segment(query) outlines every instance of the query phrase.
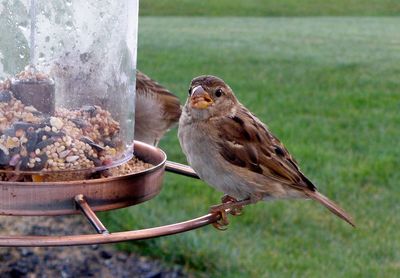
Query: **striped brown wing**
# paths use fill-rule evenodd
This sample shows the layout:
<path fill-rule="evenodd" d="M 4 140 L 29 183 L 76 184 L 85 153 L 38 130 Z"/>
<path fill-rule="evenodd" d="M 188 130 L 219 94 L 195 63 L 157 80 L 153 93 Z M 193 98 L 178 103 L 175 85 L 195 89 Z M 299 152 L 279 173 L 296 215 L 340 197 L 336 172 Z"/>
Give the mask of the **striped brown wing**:
<path fill-rule="evenodd" d="M 248 169 L 248 170 L 275 180 L 283 184 L 289 185 L 298 188 L 307 188 L 314 191 L 316 188 L 301 172 L 296 162 L 281 142 L 268 130 L 266 126 L 245 108 L 242 105 L 235 114 L 221 119 L 218 123 L 219 136 L 222 139 L 219 145 L 221 156 L 230 163 L 236 166 Z"/>

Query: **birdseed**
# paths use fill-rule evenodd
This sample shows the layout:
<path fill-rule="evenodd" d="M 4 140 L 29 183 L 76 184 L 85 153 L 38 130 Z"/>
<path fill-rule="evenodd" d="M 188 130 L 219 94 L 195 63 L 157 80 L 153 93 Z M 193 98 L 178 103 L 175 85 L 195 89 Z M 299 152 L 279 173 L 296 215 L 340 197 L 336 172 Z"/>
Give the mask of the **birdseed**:
<path fill-rule="evenodd" d="M 11 80 L 0 81 L 0 170 L 29 171 L 36 171 L 45 172 L 63 170 L 80 170 L 111 165 L 125 151 L 119 138 L 120 126 L 118 122 L 113 119 L 110 112 L 98 106 L 85 105 L 79 109 L 73 110 L 58 107 L 51 116 L 38 110 L 34 106 L 25 104 L 15 97 L 12 91 L 12 84 Z M 39 72 L 25 71 L 15 76 L 18 80 L 38 81 L 49 80 L 48 76 Z"/>

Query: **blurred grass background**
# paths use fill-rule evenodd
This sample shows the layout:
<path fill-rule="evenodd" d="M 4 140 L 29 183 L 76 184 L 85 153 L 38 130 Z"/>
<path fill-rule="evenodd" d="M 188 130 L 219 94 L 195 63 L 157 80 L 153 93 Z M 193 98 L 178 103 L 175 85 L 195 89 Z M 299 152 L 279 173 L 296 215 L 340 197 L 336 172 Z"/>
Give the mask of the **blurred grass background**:
<path fill-rule="evenodd" d="M 185 100 L 190 79 L 201 74 L 212 74 L 222 77 L 233 89 L 242 103 L 252 110 L 285 144 L 299 162 L 303 170 L 318 186 L 320 191 L 343 206 L 354 218 L 359 228 L 353 229 L 316 203 L 309 201 L 276 201 L 247 207 L 242 216 L 231 218 L 231 224 L 225 233 L 208 227 L 183 234 L 146 241 L 120 244 L 120 248 L 163 259 L 167 263 L 183 265 L 196 277 L 396 277 L 400 271 L 400 205 L 399 201 L 400 129 L 400 17 L 289 17 L 294 15 L 316 15 L 337 14 L 378 15 L 393 14 L 399 12 L 398 1 L 261 1 L 248 1 L 240 5 L 235 1 L 141 1 L 140 35 L 139 36 L 138 67 Z M 222 195 L 201 182 L 167 173 L 163 190 L 158 197 L 142 205 L 100 215 L 111 230 L 136 229 L 178 222 L 207 213 L 209 206 L 217 203 Z M 174 128 L 162 142 L 160 147 L 167 152 L 169 159 L 185 163 Z M 247 17 L 211 17 L 207 15 L 247 15 Z M 288 17 L 248 17 L 264 15 L 284 15 Z M 236 13 L 231 13 L 227 7 L 232 7 L 237 4 Z M 279 7 L 280 12 L 276 12 L 271 7 Z M 201 14 L 205 17 L 189 17 Z"/>
<path fill-rule="evenodd" d="M 396 0 L 245 0 L 204 0 L 200 1 L 186 0 L 144 0 L 140 2 L 140 14 L 146 16 L 220 16 L 361 16 L 378 16 L 399 15 L 400 11 L 400 1 Z"/>

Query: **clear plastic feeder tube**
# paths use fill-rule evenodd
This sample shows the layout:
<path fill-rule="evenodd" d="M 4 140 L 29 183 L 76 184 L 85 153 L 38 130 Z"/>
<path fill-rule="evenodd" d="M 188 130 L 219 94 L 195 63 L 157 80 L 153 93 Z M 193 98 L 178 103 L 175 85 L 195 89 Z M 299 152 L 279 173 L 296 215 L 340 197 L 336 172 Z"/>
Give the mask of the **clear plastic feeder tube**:
<path fill-rule="evenodd" d="M 0 2 L 0 170 L 27 171 L 56 171 L 90 169 L 103 169 L 120 164 L 132 158 L 134 137 L 135 79 L 138 19 L 138 0 L 5 0 Z"/>

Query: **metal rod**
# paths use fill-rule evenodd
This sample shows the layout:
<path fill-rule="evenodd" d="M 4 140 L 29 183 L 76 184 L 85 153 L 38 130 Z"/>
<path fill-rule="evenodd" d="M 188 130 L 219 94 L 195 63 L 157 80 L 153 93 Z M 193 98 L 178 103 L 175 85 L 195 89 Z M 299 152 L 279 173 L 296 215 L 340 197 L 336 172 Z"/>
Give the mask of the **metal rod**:
<path fill-rule="evenodd" d="M 86 217 L 89 222 L 96 230 L 99 234 L 109 234 L 109 232 L 95 213 L 91 208 L 85 198 L 84 195 L 80 194 L 76 195 L 74 199 L 77 206 L 85 217 Z"/>
<path fill-rule="evenodd" d="M 166 161 L 165 166 L 165 170 L 171 172 L 182 175 L 198 179 L 200 179 L 199 177 L 193 169 L 189 166 L 175 162 L 170 161 Z"/>
<path fill-rule="evenodd" d="M 14 247 L 59 246 L 66 246 L 85 245 L 100 244 L 121 242 L 124 241 L 149 239 L 162 236 L 171 235 L 184 232 L 202 227 L 218 221 L 221 217 L 219 213 L 210 213 L 201 217 L 183 222 L 169 225 L 146 229 L 133 231 L 129 231 L 106 234 L 77 235 L 67 236 L 0 236 L 0 247 Z"/>

